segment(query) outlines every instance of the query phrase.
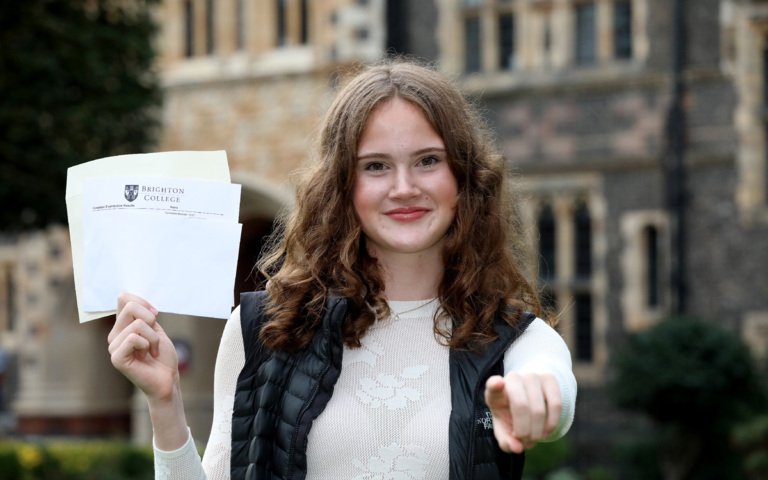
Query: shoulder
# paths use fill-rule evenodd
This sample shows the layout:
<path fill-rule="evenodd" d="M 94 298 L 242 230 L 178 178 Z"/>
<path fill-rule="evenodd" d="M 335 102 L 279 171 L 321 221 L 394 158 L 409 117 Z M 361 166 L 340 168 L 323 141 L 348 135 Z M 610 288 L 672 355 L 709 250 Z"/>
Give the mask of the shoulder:
<path fill-rule="evenodd" d="M 537 318 L 535 314 L 525 311 L 521 311 L 510 305 L 506 305 L 505 309 L 500 310 L 495 317 L 494 322 L 494 327 L 497 333 L 504 342 L 508 344 L 514 342 L 527 331 L 529 327 Z"/>
<path fill-rule="evenodd" d="M 567 348 L 564 340 L 558 331 L 541 318 L 533 316 L 528 323 L 527 327 L 521 334 L 519 340 L 525 342 L 532 342 L 558 345 Z"/>
<path fill-rule="evenodd" d="M 528 327 L 508 349 L 505 355 L 505 370 L 516 369 L 510 368 L 512 363 L 520 366 L 534 364 L 559 364 L 563 369 L 570 370 L 571 366 L 570 353 L 566 343 L 558 332 L 543 320 L 539 318 L 535 318 Z"/>
<path fill-rule="evenodd" d="M 243 311 L 243 316 L 253 311 L 262 309 L 266 301 L 267 296 L 267 292 L 263 290 L 259 290 L 257 291 L 244 292 L 240 294 L 240 303 L 241 311 Z"/>
<path fill-rule="evenodd" d="M 240 304 L 238 308 L 240 313 L 240 317 L 245 325 L 245 321 L 250 322 L 263 317 L 264 310 L 267 298 L 267 293 L 263 289 L 258 291 L 246 292 L 240 294 Z"/>
<path fill-rule="evenodd" d="M 224 336 L 228 333 L 232 333 L 236 331 L 238 335 L 241 330 L 241 307 L 239 304 L 231 313 L 225 325 L 224 332 Z"/>

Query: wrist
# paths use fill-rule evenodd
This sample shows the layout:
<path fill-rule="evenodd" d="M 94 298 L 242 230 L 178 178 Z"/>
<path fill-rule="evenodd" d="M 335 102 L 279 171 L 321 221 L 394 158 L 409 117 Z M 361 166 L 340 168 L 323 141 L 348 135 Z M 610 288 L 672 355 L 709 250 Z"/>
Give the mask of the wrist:
<path fill-rule="evenodd" d="M 153 429 L 155 448 L 166 451 L 173 451 L 185 445 L 189 437 L 189 432 L 185 415 L 180 385 L 176 383 L 167 396 L 147 398 L 150 419 Z"/>

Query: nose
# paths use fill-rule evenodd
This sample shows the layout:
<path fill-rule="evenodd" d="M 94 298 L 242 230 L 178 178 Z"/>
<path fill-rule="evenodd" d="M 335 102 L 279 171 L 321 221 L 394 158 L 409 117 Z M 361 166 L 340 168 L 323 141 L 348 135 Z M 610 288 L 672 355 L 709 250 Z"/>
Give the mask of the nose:
<path fill-rule="evenodd" d="M 415 181 L 414 174 L 407 168 L 402 168 L 397 170 L 393 178 L 393 184 L 390 192 L 391 196 L 398 198 L 417 195 L 419 191 Z"/>

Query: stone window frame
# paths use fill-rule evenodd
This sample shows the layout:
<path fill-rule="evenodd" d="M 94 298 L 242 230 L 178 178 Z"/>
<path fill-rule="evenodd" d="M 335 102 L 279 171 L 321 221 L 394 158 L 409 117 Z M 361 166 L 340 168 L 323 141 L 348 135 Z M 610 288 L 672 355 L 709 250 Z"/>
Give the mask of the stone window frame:
<path fill-rule="evenodd" d="M 204 28 L 205 37 L 204 41 L 205 47 L 205 55 L 209 56 L 214 54 L 216 50 L 216 40 L 217 28 L 216 21 L 217 17 L 216 12 L 215 0 L 205 0 L 204 7 L 205 30 Z"/>
<path fill-rule="evenodd" d="M 629 59 L 633 58 L 635 48 L 634 41 L 634 30 L 636 27 L 633 20 L 636 13 L 633 13 L 634 9 L 633 0 L 616 0 L 613 5 L 612 23 L 613 27 L 612 38 L 614 43 L 613 48 L 613 58 L 620 59 Z M 619 24 L 617 23 L 616 8 L 617 4 L 629 5 L 629 52 L 625 55 L 622 50 L 619 50 L 616 41 L 618 37 Z"/>
<path fill-rule="evenodd" d="M 587 68 L 596 65 L 598 61 L 598 53 L 600 44 L 598 30 L 600 3 L 594 0 L 581 0 L 573 3 L 573 15 L 574 19 L 573 34 L 573 62 L 576 67 Z M 579 27 L 580 19 L 579 12 L 588 7 L 591 7 L 591 17 L 583 17 L 584 21 L 591 18 L 593 31 L 586 30 L 582 32 Z M 582 48 L 588 40 L 593 43 L 592 48 L 588 51 Z M 588 56 L 581 56 L 588 53 Z M 582 37 L 582 33 L 587 35 Z"/>
<path fill-rule="evenodd" d="M 217 2 L 210 0 L 176 0 L 181 4 L 178 6 L 181 19 L 180 24 L 181 47 L 183 51 L 180 56 L 186 59 L 215 55 L 217 42 L 217 27 L 216 22 L 218 18 L 217 11 Z"/>
<path fill-rule="evenodd" d="M 733 64 L 723 66 L 731 70 L 734 75 L 738 97 L 735 115 L 735 125 L 739 140 L 736 157 L 738 177 L 735 195 L 741 222 L 747 226 L 755 223 L 768 224 L 768 97 L 768 68 L 766 54 L 768 50 L 768 5 L 764 3 L 747 3 L 731 2 L 724 5 L 722 17 L 724 31 L 733 36 L 732 46 L 733 50 Z"/>
<path fill-rule="evenodd" d="M 15 273 L 17 266 L 17 253 L 14 245 L 5 245 L 0 247 L 0 304 L 2 307 L 0 310 L 0 348 L 9 336 L 13 334 L 15 321 L 16 299 L 13 298 L 17 288 L 16 284 Z"/>
<path fill-rule="evenodd" d="M 281 4 L 285 10 L 282 20 L 277 13 L 275 17 L 277 23 L 282 23 L 276 25 L 277 32 L 281 32 L 284 34 L 275 36 L 275 48 L 282 48 L 288 46 L 306 45 L 310 43 L 309 17 L 309 2 L 306 0 L 272 0 L 277 4 Z M 275 7 L 276 12 L 280 9 Z"/>
<path fill-rule="evenodd" d="M 528 176 L 518 182 L 521 193 L 520 215 L 527 235 L 526 240 L 528 263 L 527 267 L 530 278 L 538 278 L 538 239 L 537 222 L 541 208 L 548 203 L 552 206 L 556 224 L 555 233 L 556 264 L 555 275 L 550 286 L 556 298 L 558 323 L 556 327 L 571 350 L 574 360 L 574 373 L 583 385 L 601 385 L 605 378 L 608 356 L 607 336 L 608 322 L 607 297 L 608 274 L 606 265 L 607 235 L 605 228 L 607 208 L 602 189 L 602 178 L 596 174 L 579 174 L 568 177 Z M 575 214 L 580 203 L 585 204 L 589 210 L 592 227 L 591 244 L 592 269 L 590 278 L 587 284 L 576 278 L 575 245 Z M 587 293 L 591 296 L 592 314 L 591 324 L 592 358 L 590 362 L 579 361 L 576 357 L 576 311 L 575 296 L 579 293 Z"/>
<path fill-rule="evenodd" d="M 267 48 L 277 49 L 310 44 L 311 32 L 309 17 L 310 2 L 306 0 L 270 0 L 258 3 L 239 0 L 169 0 L 169 9 L 178 13 L 182 18 L 180 26 L 184 53 L 179 56 L 189 59 L 216 55 L 222 48 L 226 52 L 238 51 L 256 46 L 254 42 L 258 41 L 260 49 Z M 265 29 L 266 35 L 253 35 L 257 29 Z M 253 26 L 249 30 L 246 25 Z"/>
<path fill-rule="evenodd" d="M 274 76 L 313 73 L 324 70 L 335 64 L 349 62 L 373 62 L 381 59 L 386 47 L 386 29 L 385 0 L 337 0 L 326 2 L 314 2 L 307 0 L 284 0 L 287 8 L 285 14 L 287 40 L 284 45 L 278 45 L 277 0 L 257 2 L 234 0 L 215 0 L 214 5 L 215 50 L 209 55 L 204 55 L 206 18 L 204 14 L 205 0 L 190 0 L 194 5 L 194 50 L 192 56 L 187 56 L 185 50 L 184 0 L 166 0 L 155 8 L 155 15 L 160 21 L 161 29 L 157 44 L 162 48 L 157 62 L 164 86 L 169 87 L 244 80 Z"/>
<path fill-rule="evenodd" d="M 744 342 L 750 349 L 758 365 L 765 365 L 768 360 L 768 309 L 761 311 L 750 311 L 745 314 L 742 322 L 741 335 Z"/>
<path fill-rule="evenodd" d="M 246 30 L 245 13 L 248 7 L 247 4 L 251 3 L 246 0 L 235 0 L 234 11 L 234 25 L 233 29 L 234 41 L 234 50 L 239 52 L 245 50 L 246 44 Z"/>
<path fill-rule="evenodd" d="M 155 15 L 160 21 L 161 29 L 157 43 L 162 49 L 157 62 L 161 72 L 164 85 L 170 87 L 289 74 L 302 74 L 316 71 L 329 62 L 326 53 L 333 49 L 336 40 L 333 32 L 338 28 L 330 19 L 336 10 L 362 8 L 356 5 L 346 6 L 341 3 L 312 2 L 305 0 L 285 0 L 286 39 L 283 46 L 278 43 L 277 0 L 258 2 L 235 0 L 216 0 L 212 2 L 212 35 L 208 37 L 209 21 L 206 11 L 207 0 L 166 0 L 156 7 Z M 186 53 L 185 22 L 185 6 L 188 1 L 192 3 L 194 35 L 191 56 Z M 207 52 L 207 36 L 213 46 L 211 53 Z"/>
<path fill-rule="evenodd" d="M 452 74 L 473 76 L 482 75 L 511 75 L 546 71 L 611 69 L 618 65 L 643 64 L 648 56 L 650 47 L 647 29 L 649 10 L 648 0 L 631 0 L 632 50 L 631 58 L 617 58 L 615 49 L 614 40 L 615 29 L 613 4 L 621 0 L 589 0 L 596 8 L 596 61 L 591 65 L 578 65 L 575 56 L 575 10 L 577 5 L 588 0 L 476 0 L 466 7 L 465 0 L 437 0 L 440 10 L 438 34 L 441 43 L 444 47 L 441 53 L 440 63 L 444 70 Z M 498 18 L 500 12 L 512 12 L 515 19 L 515 64 L 513 69 L 498 69 Z M 465 54 L 464 21 L 466 15 L 479 16 L 481 20 L 481 67 L 479 72 L 465 73 Z"/>
<path fill-rule="evenodd" d="M 476 71 L 473 67 L 472 71 L 483 72 L 515 69 L 514 61 L 511 68 L 503 68 L 500 64 L 501 49 L 500 44 L 500 21 L 503 15 L 513 15 L 513 29 L 515 36 L 512 43 L 516 47 L 520 39 L 517 26 L 517 14 L 520 9 L 520 3 L 516 0 L 460 0 L 458 7 L 460 11 L 463 48 L 462 60 L 463 70 L 467 71 L 466 50 L 466 21 L 470 19 L 478 20 L 480 36 L 478 67 Z M 516 51 L 511 54 L 516 58 Z"/>
<path fill-rule="evenodd" d="M 183 33 L 183 56 L 186 58 L 191 58 L 195 56 L 195 51 L 196 37 L 195 33 L 196 29 L 195 12 L 196 9 L 194 0 L 184 0 L 182 3 L 182 10 L 183 20 L 181 28 Z"/>
<path fill-rule="evenodd" d="M 16 353 L 26 349 L 35 350 L 34 342 L 27 341 L 38 332 L 45 333 L 51 319 L 50 312 L 58 308 L 65 319 L 70 314 L 76 315 L 73 269 L 69 229 L 65 226 L 55 225 L 43 230 L 25 233 L 0 246 L 0 303 L 3 307 L 0 311 L 0 345 Z M 74 310 L 68 309 L 66 305 L 52 303 L 62 295 L 71 300 Z"/>
<path fill-rule="evenodd" d="M 641 210 L 624 213 L 620 219 L 620 228 L 622 237 L 621 268 L 623 279 L 621 298 L 624 325 L 626 332 L 639 332 L 656 324 L 670 313 L 670 301 L 668 283 L 670 269 L 671 252 L 670 221 L 668 213 L 662 210 Z M 649 279 L 649 271 L 648 244 L 644 234 L 649 227 L 655 228 L 657 233 L 658 263 L 657 267 L 659 299 L 657 305 L 649 305 L 648 300 L 651 294 L 648 287 Z"/>

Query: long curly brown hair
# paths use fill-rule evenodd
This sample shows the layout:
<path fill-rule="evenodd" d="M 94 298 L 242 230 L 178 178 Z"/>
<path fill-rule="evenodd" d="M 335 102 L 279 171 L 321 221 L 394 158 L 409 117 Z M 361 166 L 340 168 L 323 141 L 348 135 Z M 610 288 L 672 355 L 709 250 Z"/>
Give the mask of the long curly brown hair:
<path fill-rule="evenodd" d="M 476 348 L 496 337 L 492 320 L 497 313 L 514 326 L 523 310 L 541 314 L 538 295 L 521 271 L 520 248 L 521 235 L 511 193 L 505 180 L 505 167 L 479 114 L 448 79 L 430 67 L 399 60 L 365 68 L 340 90 L 321 124 L 319 140 L 319 157 L 298 187 L 295 207 L 288 217 L 280 219 L 275 235 L 257 267 L 269 280 L 266 287 L 269 294 L 267 310 L 271 320 L 261 329 L 261 339 L 268 348 L 295 351 L 308 345 L 320 325 L 328 295 L 347 297 L 349 314 L 343 328 L 344 342 L 351 347 L 359 347 L 361 337 L 376 320 L 389 314 L 381 271 L 375 259 L 369 255 L 352 200 L 358 144 L 371 112 L 379 105 L 396 96 L 419 107 L 444 142 L 450 167 L 458 185 L 458 197 L 454 220 L 446 234 L 443 257 L 445 270 L 437 292 L 442 307 L 435 319 L 435 334 L 453 349 Z M 451 328 L 445 328 L 441 317 L 452 319 Z"/>

